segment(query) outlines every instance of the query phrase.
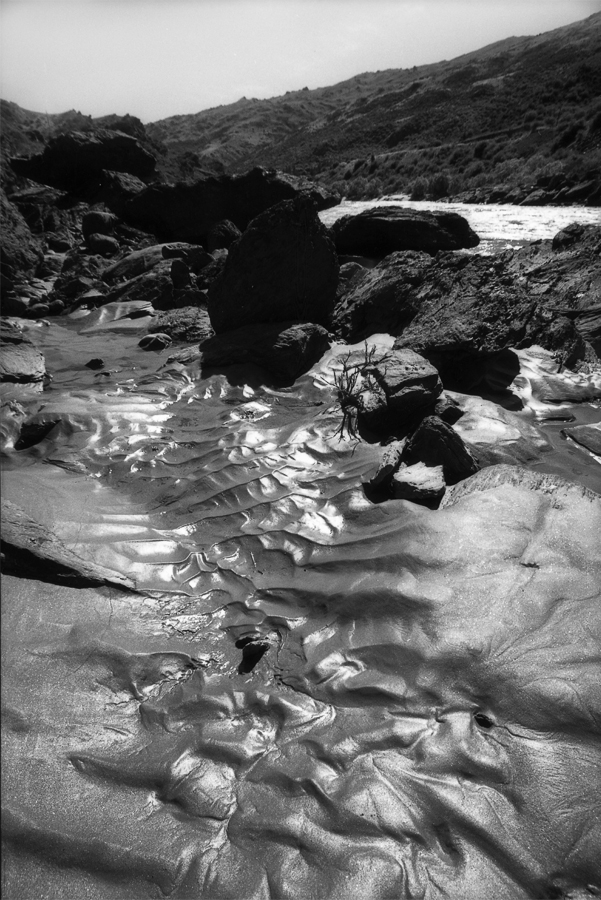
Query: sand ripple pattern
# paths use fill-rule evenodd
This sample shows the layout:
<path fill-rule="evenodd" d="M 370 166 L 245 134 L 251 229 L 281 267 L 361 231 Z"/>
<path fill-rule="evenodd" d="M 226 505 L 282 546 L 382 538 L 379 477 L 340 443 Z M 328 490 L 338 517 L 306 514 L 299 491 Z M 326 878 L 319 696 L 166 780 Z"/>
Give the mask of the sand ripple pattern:
<path fill-rule="evenodd" d="M 11 764 L 4 791 L 9 897 L 122 898 L 385 898 L 580 897 L 601 883 L 599 856 L 600 670 L 601 504 L 576 490 L 554 505 L 546 494 L 507 484 L 434 512 L 399 500 L 373 507 L 360 488 L 377 463 L 375 449 L 339 442 L 326 361 L 287 392 L 234 383 L 175 365 L 109 390 L 62 390 L 48 395 L 38 417 L 57 423 L 40 444 L 10 458 L 6 485 L 30 509 L 51 510 L 58 535 L 90 558 L 137 578 L 138 594 L 59 588 L 37 582 L 13 586 L 6 657 L 11 679 L 5 693 L 5 740 Z"/>

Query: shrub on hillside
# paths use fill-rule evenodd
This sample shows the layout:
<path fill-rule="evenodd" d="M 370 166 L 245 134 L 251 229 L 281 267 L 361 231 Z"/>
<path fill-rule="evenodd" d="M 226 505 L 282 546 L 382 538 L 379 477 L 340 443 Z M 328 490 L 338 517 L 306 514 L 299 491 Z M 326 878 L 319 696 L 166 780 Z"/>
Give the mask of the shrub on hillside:
<path fill-rule="evenodd" d="M 417 178 L 413 183 L 410 189 L 410 200 L 421 200 L 425 199 L 427 186 L 426 181 L 422 178 Z"/>
<path fill-rule="evenodd" d="M 438 173 L 428 180 L 428 185 L 427 192 L 431 199 L 436 200 L 449 195 L 449 176 L 445 173 Z"/>

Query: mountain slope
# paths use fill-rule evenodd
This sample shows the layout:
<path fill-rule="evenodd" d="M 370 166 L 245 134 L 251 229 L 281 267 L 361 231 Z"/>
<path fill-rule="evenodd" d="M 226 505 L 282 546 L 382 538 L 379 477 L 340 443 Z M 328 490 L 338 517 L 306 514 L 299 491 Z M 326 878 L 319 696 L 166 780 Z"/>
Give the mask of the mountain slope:
<path fill-rule="evenodd" d="M 364 73 L 330 87 L 292 92 L 269 100 L 243 100 L 188 116 L 178 116 L 146 126 L 148 134 L 169 150 L 162 168 L 170 177 L 194 174 L 194 169 L 221 163 L 234 172 L 259 163 L 320 177 L 345 189 L 347 195 L 407 189 L 417 177 L 430 178 L 441 172 L 456 180 L 455 190 L 507 181 L 534 179 L 542 173 L 598 166 L 601 136 L 601 12 L 582 21 L 533 37 L 509 38 L 450 61 L 413 68 Z"/>

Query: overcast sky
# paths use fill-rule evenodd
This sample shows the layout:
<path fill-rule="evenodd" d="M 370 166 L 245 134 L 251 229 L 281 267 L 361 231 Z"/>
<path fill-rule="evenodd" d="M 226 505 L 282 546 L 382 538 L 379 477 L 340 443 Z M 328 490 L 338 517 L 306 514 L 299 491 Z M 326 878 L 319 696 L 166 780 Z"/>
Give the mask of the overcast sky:
<path fill-rule="evenodd" d="M 406 67 L 448 59 L 509 36 L 538 34 L 601 11 L 601 0 L 0 0 L 1 20 L 1 96 L 33 111 L 53 113 L 74 109 L 94 116 L 131 113 L 146 122 L 233 102 L 243 96 L 262 98 L 276 96 L 286 91 L 330 85 L 361 72 Z"/>

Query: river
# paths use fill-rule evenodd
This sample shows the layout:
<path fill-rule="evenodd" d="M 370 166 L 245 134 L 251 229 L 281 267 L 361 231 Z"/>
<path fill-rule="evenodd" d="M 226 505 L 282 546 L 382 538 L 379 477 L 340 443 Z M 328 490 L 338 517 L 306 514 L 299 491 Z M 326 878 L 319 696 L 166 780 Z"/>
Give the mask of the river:
<path fill-rule="evenodd" d="M 404 195 L 389 195 L 377 201 L 343 201 L 340 205 L 321 212 L 320 217 L 323 223 L 329 226 L 343 215 L 355 214 L 375 206 L 399 205 L 418 210 L 456 212 L 464 216 L 481 240 L 479 245 L 470 252 L 490 254 L 506 248 L 522 246 L 530 241 L 551 239 L 557 232 L 572 222 L 587 224 L 601 224 L 601 210 L 597 207 L 567 206 L 555 206 L 527 207 L 508 204 L 469 204 L 428 201 L 411 201 Z"/>

